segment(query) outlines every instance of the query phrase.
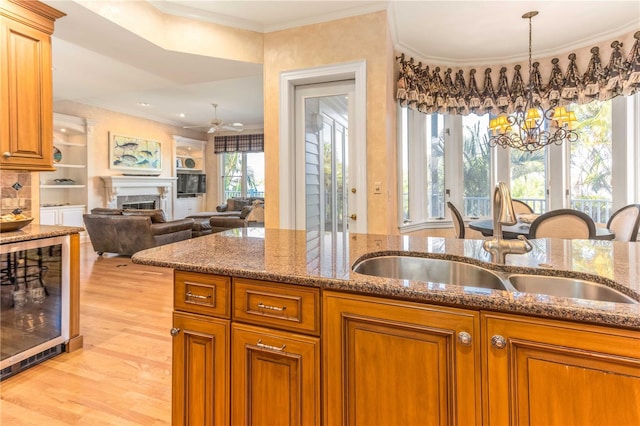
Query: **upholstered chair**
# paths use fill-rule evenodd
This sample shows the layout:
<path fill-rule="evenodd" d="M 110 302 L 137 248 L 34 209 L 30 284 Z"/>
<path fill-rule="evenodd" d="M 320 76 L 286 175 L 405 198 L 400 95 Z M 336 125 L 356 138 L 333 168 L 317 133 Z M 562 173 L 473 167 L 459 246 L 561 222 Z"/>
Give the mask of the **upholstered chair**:
<path fill-rule="evenodd" d="M 572 239 L 591 239 L 595 237 L 596 233 L 595 223 L 588 215 L 580 211 L 571 209 L 558 209 L 543 214 L 534 220 L 531 225 L 529 234 L 531 238 L 549 238 Z"/>
<path fill-rule="evenodd" d="M 640 223 L 640 204 L 632 204 L 621 208 L 615 212 L 613 214 L 607 222 L 607 227 L 610 231 L 614 232 L 616 241 L 635 241 L 637 240 Z"/>
<path fill-rule="evenodd" d="M 534 212 L 533 208 L 523 201 L 516 199 L 512 199 L 512 203 L 516 214 L 533 214 Z"/>

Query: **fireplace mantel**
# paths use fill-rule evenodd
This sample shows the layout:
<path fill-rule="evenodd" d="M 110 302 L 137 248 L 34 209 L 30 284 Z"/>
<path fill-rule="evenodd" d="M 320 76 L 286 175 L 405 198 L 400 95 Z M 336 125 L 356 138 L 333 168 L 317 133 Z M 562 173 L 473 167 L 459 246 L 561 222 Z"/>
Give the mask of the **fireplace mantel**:
<path fill-rule="evenodd" d="M 172 188 L 177 179 L 176 177 L 129 176 L 99 176 L 104 183 L 106 203 L 106 207 L 116 208 L 117 204 L 117 195 L 159 195 L 161 203 L 161 207 L 167 214 L 171 215 L 170 203 L 167 203 L 167 197 L 171 195 Z"/>

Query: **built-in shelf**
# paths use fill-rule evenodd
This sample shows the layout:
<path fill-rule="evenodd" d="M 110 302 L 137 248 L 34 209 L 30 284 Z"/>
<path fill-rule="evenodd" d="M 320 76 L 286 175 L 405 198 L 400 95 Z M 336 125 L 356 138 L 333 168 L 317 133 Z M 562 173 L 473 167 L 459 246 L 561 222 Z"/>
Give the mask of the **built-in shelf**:
<path fill-rule="evenodd" d="M 205 161 L 206 153 L 205 149 L 206 145 L 206 141 L 187 138 L 179 136 L 174 136 L 174 176 L 186 174 L 206 174 L 206 165 Z M 177 193 L 181 189 L 177 188 L 176 195 L 173 200 L 174 208 L 174 219 L 178 218 L 182 218 L 201 211 L 205 210 L 206 202 L 206 196 L 204 193 L 196 194 L 189 194 Z M 186 167 L 185 163 L 189 160 L 193 161 L 192 167 Z"/>
<path fill-rule="evenodd" d="M 77 225 L 82 226 L 82 212 L 87 204 L 88 198 L 88 171 L 87 164 L 93 132 L 94 121 L 79 117 L 62 114 L 54 113 L 53 128 L 53 145 L 60 153 L 59 162 L 54 164 L 55 171 L 47 172 L 41 172 L 39 176 L 40 188 L 40 203 L 45 205 L 60 204 L 66 206 L 64 211 L 41 209 L 41 222 L 59 225 Z M 66 180 L 70 184 L 57 183 Z M 74 206 L 73 210 L 67 207 Z"/>
<path fill-rule="evenodd" d="M 86 147 L 86 145 L 82 143 L 67 142 L 67 141 L 60 140 L 56 140 L 55 143 L 55 145 L 63 146 L 82 147 Z"/>
<path fill-rule="evenodd" d="M 88 166 L 81 164 L 70 164 L 56 163 L 55 166 L 57 168 L 85 168 Z"/>
<path fill-rule="evenodd" d="M 45 188 L 49 189 L 53 188 L 58 189 L 79 189 L 86 188 L 86 185 L 50 185 L 46 184 L 44 185 L 40 185 L 40 188 Z"/>

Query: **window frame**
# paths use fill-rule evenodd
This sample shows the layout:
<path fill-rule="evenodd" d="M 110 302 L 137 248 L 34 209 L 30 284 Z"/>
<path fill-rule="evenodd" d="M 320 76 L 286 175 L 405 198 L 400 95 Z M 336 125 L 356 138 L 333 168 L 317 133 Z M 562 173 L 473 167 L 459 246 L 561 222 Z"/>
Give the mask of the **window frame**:
<path fill-rule="evenodd" d="M 619 96 L 612 99 L 612 154 L 613 168 L 616 172 L 612 177 L 613 194 L 612 199 L 612 211 L 631 203 L 640 203 L 640 170 L 637 166 L 640 162 L 640 93 L 627 97 Z M 426 181 L 420 174 L 420 170 L 426 170 L 424 152 L 426 133 L 424 126 L 413 123 L 408 125 L 409 173 L 408 172 L 410 222 L 405 223 L 403 213 L 403 139 L 405 130 L 402 118 L 402 107 L 398 104 L 398 132 L 397 136 L 398 162 L 398 227 L 400 234 L 425 229 L 452 227 L 453 223 L 450 212 L 445 208 L 445 219 L 425 218 L 424 197 L 426 192 L 421 183 Z M 461 116 L 444 114 L 445 148 L 445 202 L 450 201 L 457 206 L 463 206 L 464 185 L 455 184 L 463 181 L 463 132 Z M 545 200 L 548 210 L 570 207 L 569 148 L 566 143 L 560 146 L 554 145 L 547 147 L 546 164 Z M 510 149 L 494 147 L 491 151 L 491 194 L 497 182 L 503 181 L 511 187 L 511 168 Z M 414 117 L 427 115 L 405 107 L 408 122 L 417 121 Z M 424 135 L 414 140 L 413 135 Z M 420 208 L 411 206 L 419 202 Z M 421 146 L 423 155 L 419 155 Z"/>

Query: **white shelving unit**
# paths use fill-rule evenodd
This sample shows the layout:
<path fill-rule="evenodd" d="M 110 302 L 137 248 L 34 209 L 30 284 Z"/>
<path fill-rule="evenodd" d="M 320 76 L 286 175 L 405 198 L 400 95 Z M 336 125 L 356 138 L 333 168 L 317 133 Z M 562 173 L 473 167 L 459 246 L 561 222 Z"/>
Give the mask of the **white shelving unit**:
<path fill-rule="evenodd" d="M 205 150 L 206 142 L 174 135 L 174 150 L 175 154 L 174 161 L 174 177 L 181 173 L 202 174 L 206 174 L 205 165 Z M 174 192 L 173 219 L 183 218 L 192 214 L 202 211 L 206 203 L 206 194 L 178 194 L 177 187 Z"/>
<path fill-rule="evenodd" d="M 84 118 L 54 113 L 54 130 L 53 141 L 54 149 L 58 149 L 60 155 L 54 164 L 56 171 L 40 173 L 40 224 L 49 225 L 83 226 L 82 215 L 85 211 L 87 203 L 87 181 L 88 177 L 87 164 L 87 148 L 92 132 L 93 123 Z"/>

